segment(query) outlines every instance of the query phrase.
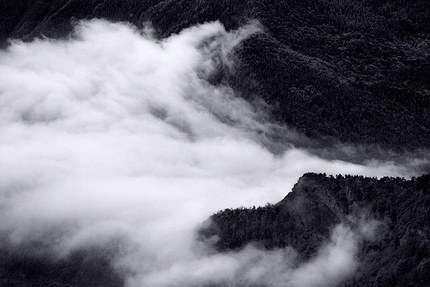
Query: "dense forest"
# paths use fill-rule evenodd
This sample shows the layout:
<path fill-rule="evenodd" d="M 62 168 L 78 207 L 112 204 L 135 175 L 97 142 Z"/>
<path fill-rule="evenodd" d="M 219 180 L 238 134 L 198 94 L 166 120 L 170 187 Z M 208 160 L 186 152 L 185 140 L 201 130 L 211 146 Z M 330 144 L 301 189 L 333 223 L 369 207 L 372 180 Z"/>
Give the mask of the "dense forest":
<path fill-rule="evenodd" d="M 319 157 L 368 163 L 370 159 L 379 160 L 382 153 L 386 161 L 418 159 L 414 163 L 428 166 L 430 143 L 430 2 L 426 0 L 284 0 L 223 0 L 217 1 L 182 0 L 0 0 L 0 54 L 16 40 L 29 41 L 36 39 L 66 39 L 73 36 L 74 25 L 80 20 L 105 19 L 115 22 L 127 22 L 139 28 L 152 25 L 156 38 L 162 39 L 194 25 L 219 20 L 229 32 L 251 22 L 261 24 L 261 30 L 238 44 L 230 54 L 233 65 L 220 65 L 217 72 L 207 79 L 212 85 L 227 85 L 257 108 L 263 107 L 268 121 L 281 131 L 268 136 L 279 137 L 282 146 L 283 132 L 289 130 L 300 135 L 301 145 L 308 151 L 319 150 Z M 228 209 L 217 212 L 198 231 L 197 238 L 210 246 L 210 250 L 224 254 L 241 250 L 250 243 L 265 251 L 292 247 L 298 253 L 297 262 L 305 262 L 314 256 L 323 242 L 328 240 L 334 227 L 340 224 L 355 225 L 353 218 L 370 218 L 381 222 L 377 240 L 362 241 L 356 258 L 360 264 L 353 277 L 342 283 L 341 287 L 372 286 L 430 286 L 430 174 L 407 180 L 403 178 L 374 178 L 348 175 L 330 176 L 323 174 L 307 173 L 299 179 L 292 191 L 279 203 L 259 207 Z M 127 274 L 121 274 L 112 263 L 119 252 L 116 245 L 103 248 L 91 246 L 76 251 L 66 258 L 57 257 L 45 246 L 27 246 L 17 249 L 0 236 L 0 276 L 0 286 L 125 286 Z"/>
<path fill-rule="evenodd" d="M 211 224 L 200 230 L 201 241 L 217 236 L 218 240 L 213 243 L 216 250 L 223 252 L 242 248 L 250 242 L 269 249 L 291 246 L 298 252 L 301 260 L 305 260 L 312 256 L 323 241 L 328 239 L 331 229 L 337 224 L 349 221 L 351 216 L 358 217 L 366 216 L 383 222 L 378 240 L 364 242 L 357 254 L 361 264 L 355 276 L 341 286 L 428 286 L 430 278 L 430 174 L 408 180 L 401 178 L 391 178 L 385 177 L 380 179 L 357 176 L 330 176 L 309 173 L 300 178 L 291 192 L 281 201 L 274 205 L 269 204 L 264 207 L 229 209 L 218 212 L 211 217 Z"/>
<path fill-rule="evenodd" d="M 253 102 L 263 99 L 270 106 L 273 119 L 328 145 L 339 142 L 353 144 L 374 144 L 397 151 L 414 150 L 430 147 L 430 36 L 429 32 L 430 12 L 430 2 L 423 0 L 403 1 L 399 0 L 387 1 L 354 0 L 340 1 L 317 0 L 289 1 L 241 1 L 231 0 L 217 1 L 105 0 L 73 0 L 69 1 L 22 0 L 0 2 L 0 45 L 7 47 L 7 38 L 29 40 L 39 36 L 56 38 L 65 36 L 72 31 L 72 23 L 80 19 L 104 18 L 113 21 L 127 21 L 139 27 L 150 21 L 161 38 L 195 24 L 218 20 L 228 29 L 234 29 L 250 20 L 256 20 L 260 22 L 264 30 L 243 42 L 235 51 L 236 65 L 232 68 L 221 68 L 217 83 L 228 83 L 239 94 Z"/>

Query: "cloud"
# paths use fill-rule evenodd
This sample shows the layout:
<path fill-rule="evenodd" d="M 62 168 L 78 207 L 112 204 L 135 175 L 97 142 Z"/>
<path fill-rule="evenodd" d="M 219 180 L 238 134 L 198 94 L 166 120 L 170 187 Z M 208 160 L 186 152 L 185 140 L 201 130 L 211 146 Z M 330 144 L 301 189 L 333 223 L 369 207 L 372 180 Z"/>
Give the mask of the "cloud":
<path fill-rule="evenodd" d="M 296 251 L 290 248 L 271 250 L 265 250 L 249 245 L 239 251 L 233 251 L 226 253 L 205 254 L 198 257 L 194 256 L 191 260 L 179 260 L 170 265 L 166 269 L 162 269 L 135 277 L 129 282 L 130 286 L 204 286 L 209 283 L 219 286 L 272 286 L 299 287 L 303 286 L 310 287 L 336 286 L 353 274 L 359 266 L 357 255 L 360 244 L 365 240 L 372 239 L 377 228 L 382 223 L 370 219 L 370 221 L 361 221 L 354 229 L 343 223 L 333 228 L 330 240 L 321 243 L 319 251 L 306 262 L 298 262 Z"/>
<path fill-rule="evenodd" d="M 324 160 L 301 149 L 288 147 L 281 154 L 273 154 L 264 143 L 260 130 L 270 132 L 271 126 L 261 121 L 261 114 L 240 98 L 235 97 L 233 90 L 226 85 L 212 85 L 207 80 L 220 64 L 231 65 L 231 52 L 234 46 L 249 35 L 261 31 L 257 24 L 252 23 L 236 31 L 228 32 L 217 22 L 195 26 L 163 40 L 154 39 L 150 33 L 139 31 L 126 24 L 115 24 L 100 20 L 80 22 L 70 39 L 59 41 L 45 39 L 27 43 L 17 41 L 0 54 L 0 225 L 0 232 L 14 246 L 23 246 L 35 242 L 45 242 L 51 251 L 62 256 L 89 245 L 102 245 L 118 240 L 126 245 L 116 265 L 131 271 L 130 282 L 149 280 L 155 286 L 169 286 L 152 278 L 161 272 L 167 272 L 166 277 L 177 278 L 184 268 L 192 271 L 198 265 L 197 273 L 189 272 L 186 282 L 201 282 L 220 279 L 228 281 L 238 274 L 229 270 L 241 270 L 243 261 L 253 260 L 254 256 L 273 259 L 270 251 L 252 250 L 254 255 L 238 254 L 231 258 L 227 254 L 204 257 L 195 250 L 194 229 L 213 213 L 223 208 L 264 204 L 282 199 L 302 174 L 311 171 L 315 172 L 361 174 L 370 176 L 405 175 L 403 168 L 391 163 L 374 162 L 368 166 L 333 160 Z M 237 256 L 246 256 L 243 260 L 237 260 Z"/>

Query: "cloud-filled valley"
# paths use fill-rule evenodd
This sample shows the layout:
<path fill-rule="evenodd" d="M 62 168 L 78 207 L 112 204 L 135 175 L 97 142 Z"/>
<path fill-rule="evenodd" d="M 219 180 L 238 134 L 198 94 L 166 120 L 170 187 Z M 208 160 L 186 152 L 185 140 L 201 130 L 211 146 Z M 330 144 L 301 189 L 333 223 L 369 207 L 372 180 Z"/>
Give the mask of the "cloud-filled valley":
<path fill-rule="evenodd" d="M 406 168 L 389 162 L 372 161 L 360 164 L 324 159 L 287 143 L 281 152 L 273 153 L 269 147 L 271 139 L 264 135 L 274 133 L 263 112 L 237 96 L 232 88 L 223 84 L 213 84 L 208 80 L 220 65 L 229 65 L 235 60 L 231 53 L 236 45 L 253 33 L 263 33 L 258 23 L 251 23 L 228 33 L 218 21 L 192 27 L 162 40 L 152 37 L 150 26 L 142 32 L 126 24 L 115 24 L 100 20 L 79 22 L 72 37 L 64 40 L 41 39 L 28 43 L 16 41 L 0 54 L 0 225 L 1 239 L 13 248 L 31 246 L 54 257 L 66 257 L 74 251 L 94 246 L 116 246 L 112 266 L 124 274 L 128 286 L 205 286 L 210 283 L 231 286 L 262 284 L 262 280 L 270 286 L 322 286 L 335 282 L 356 268 L 355 254 L 357 245 L 363 238 L 360 232 L 341 225 L 334 229 L 331 242 L 321 242 L 321 251 L 310 261 L 293 269 L 294 250 L 266 251 L 250 246 L 241 251 L 222 254 L 211 253 L 196 240 L 195 229 L 213 213 L 223 208 L 266 204 L 281 200 L 302 174 L 309 171 L 333 174 L 359 174 L 367 176 L 412 176 Z M 348 267 L 339 274 L 326 269 L 320 277 L 306 279 L 301 273 L 343 263 Z"/>

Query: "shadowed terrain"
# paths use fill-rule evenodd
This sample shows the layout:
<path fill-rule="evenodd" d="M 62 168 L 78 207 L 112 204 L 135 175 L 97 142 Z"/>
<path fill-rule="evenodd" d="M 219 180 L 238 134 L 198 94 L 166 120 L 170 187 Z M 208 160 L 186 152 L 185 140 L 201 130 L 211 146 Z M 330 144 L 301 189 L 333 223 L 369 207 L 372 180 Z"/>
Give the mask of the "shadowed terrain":
<path fill-rule="evenodd" d="M 0 0 L 0 143 L 0 286 L 33 286 L 222 287 L 281 287 L 430 286 L 430 175 L 416 176 L 430 171 L 430 1 L 420 0 L 373 1 L 369 0 L 205 1 L 199 0 Z M 280 202 L 262 207 L 242 208 L 267 202 Z M 328 176 L 323 174 L 362 174 Z"/>
<path fill-rule="evenodd" d="M 213 243 L 216 250 L 223 252 L 243 248 L 246 244 L 253 243 L 269 250 L 291 246 L 299 253 L 299 261 L 306 260 L 313 256 L 322 242 L 327 241 L 334 226 L 343 222 L 349 222 L 353 225 L 358 223 L 351 223 L 351 218 L 372 218 L 380 222 L 374 238 L 361 244 L 357 255 L 360 265 L 355 275 L 340 286 L 428 286 L 430 278 L 430 174 L 409 180 L 387 177 L 379 179 L 356 176 L 327 176 L 323 174 L 305 174 L 298 181 L 291 192 L 279 203 L 262 207 L 227 209 L 212 215 L 209 225 L 199 231 L 203 241 L 214 237 L 218 239 Z"/>
<path fill-rule="evenodd" d="M 372 144 L 397 151 L 413 150 L 430 147 L 430 78 L 430 42 L 429 38 L 430 6 L 429 1 L 375 1 L 364 0 L 332 1 L 323 0 L 287 1 L 158 1 L 68 0 L 50 1 L 43 0 L 21 1 L 2 1 L 0 5 L 0 16 L 3 20 L 0 32 L 0 42 L 4 45 L 7 38 L 28 40 L 38 37 L 64 37 L 72 31 L 74 21 L 81 19 L 103 18 L 112 21 L 125 21 L 142 28 L 145 23 L 151 23 L 160 39 L 196 24 L 219 20 L 229 31 L 250 20 L 258 20 L 265 31 L 248 39 L 234 50 L 235 65 L 231 67 L 220 67 L 218 76 L 213 81 L 227 83 L 246 99 L 255 102 L 265 101 L 272 112 L 272 119 L 323 143 L 330 145 L 337 142 L 356 144 Z"/>

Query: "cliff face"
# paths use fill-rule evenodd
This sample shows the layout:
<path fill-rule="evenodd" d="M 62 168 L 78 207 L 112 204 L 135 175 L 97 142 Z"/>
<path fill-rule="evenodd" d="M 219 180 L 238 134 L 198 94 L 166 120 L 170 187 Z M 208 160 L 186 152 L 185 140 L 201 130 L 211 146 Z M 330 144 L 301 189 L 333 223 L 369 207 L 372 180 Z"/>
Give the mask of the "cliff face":
<path fill-rule="evenodd" d="M 430 274 L 430 174 L 408 180 L 397 178 L 366 178 L 359 176 L 346 176 L 328 177 L 322 174 L 305 174 L 284 199 L 275 205 L 255 208 L 229 209 L 219 212 L 211 217 L 211 225 L 200 232 L 203 239 L 216 235 L 219 240 L 213 246 L 220 251 L 239 249 L 252 241 L 268 249 L 292 246 L 297 250 L 301 259 L 305 260 L 314 255 L 319 245 L 328 238 L 331 230 L 339 223 L 353 224 L 350 218 L 371 218 L 383 223 L 377 231 L 376 239 L 362 243 L 357 254 L 360 265 L 354 277 L 345 282 L 342 286 L 429 286 Z"/>

